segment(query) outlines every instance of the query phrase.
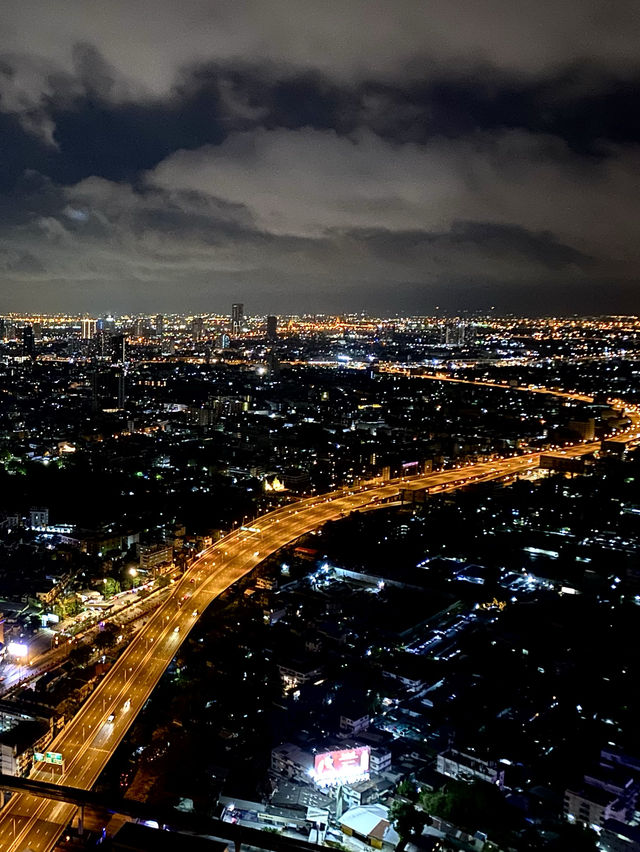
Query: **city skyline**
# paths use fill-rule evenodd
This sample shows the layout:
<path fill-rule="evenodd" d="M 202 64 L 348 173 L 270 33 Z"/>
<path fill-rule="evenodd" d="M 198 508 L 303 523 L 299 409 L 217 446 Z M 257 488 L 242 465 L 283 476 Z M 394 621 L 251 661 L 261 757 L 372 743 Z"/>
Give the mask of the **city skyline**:
<path fill-rule="evenodd" d="M 0 124 L 3 146 L 0 168 L 0 296 L 3 311 L 135 312 L 224 311 L 232 302 L 248 304 L 255 313 L 330 312 L 430 313 L 435 310 L 543 313 L 637 313 L 640 258 L 637 247 L 638 27 L 632 3 L 567 2 L 549 10 L 529 3 L 442 4 L 333 2 L 319 7 L 306 3 L 206 4 L 193 0 L 185 4 L 6 3 L 1 55 Z"/>
<path fill-rule="evenodd" d="M 410 837 L 438 825 L 424 847 L 450 852 L 482 833 L 484 850 L 616 852 L 636 850 L 640 786 L 636 650 L 640 495 L 640 317 L 536 318 L 510 316 L 369 318 L 362 315 L 255 315 L 250 304 L 232 302 L 223 314 L 0 315 L 0 655 L 0 751 L 3 787 L 13 793 L 0 814 L 0 847 L 7 852 L 106 849 L 188 848 L 189 842 L 220 852 L 232 847 L 175 833 L 181 827 L 260 849 L 299 852 L 300 837 L 325 848 L 348 842 L 351 852 L 403 852 Z M 530 822 L 541 788 L 549 791 L 544 823 Z M 514 805 L 514 794 L 532 803 L 529 812 Z M 147 826 L 121 820 L 131 812 Z"/>

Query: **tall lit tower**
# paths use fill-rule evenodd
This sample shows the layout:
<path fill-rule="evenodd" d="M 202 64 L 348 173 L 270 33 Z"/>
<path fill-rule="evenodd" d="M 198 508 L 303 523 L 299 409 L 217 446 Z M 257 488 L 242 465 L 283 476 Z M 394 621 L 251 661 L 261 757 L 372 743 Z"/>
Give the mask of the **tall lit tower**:
<path fill-rule="evenodd" d="M 204 322 L 203 317 L 194 317 L 191 323 L 191 331 L 193 340 L 197 342 L 201 340 L 203 336 L 204 332 Z"/>
<path fill-rule="evenodd" d="M 231 322 L 231 331 L 232 335 L 237 335 L 241 333 L 244 322 L 244 307 L 243 303 L 232 303 Z"/>
<path fill-rule="evenodd" d="M 121 334 L 112 336 L 110 340 L 111 348 L 111 360 L 112 364 L 124 364 L 126 360 L 126 340 L 125 335 Z"/>
<path fill-rule="evenodd" d="M 22 330 L 22 343 L 23 355 L 35 360 L 36 354 L 35 337 L 33 327 L 30 325 L 26 325 Z"/>
<path fill-rule="evenodd" d="M 266 337 L 268 341 L 272 342 L 278 339 L 277 328 L 278 320 L 277 316 L 269 315 L 266 319 Z"/>
<path fill-rule="evenodd" d="M 157 315 L 155 318 L 155 335 L 157 339 L 161 340 L 164 335 L 164 315 Z"/>
<path fill-rule="evenodd" d="M 89 340 L 94 338 L 96 334 L 97 328 L 97 320 L 90 318 L 84 318 L 82 321 L 82 340 Z"/>

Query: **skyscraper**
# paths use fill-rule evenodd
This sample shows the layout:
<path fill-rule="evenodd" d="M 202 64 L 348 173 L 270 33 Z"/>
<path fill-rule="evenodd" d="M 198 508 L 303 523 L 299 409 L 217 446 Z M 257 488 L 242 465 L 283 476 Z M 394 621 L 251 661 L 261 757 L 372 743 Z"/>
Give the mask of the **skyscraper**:
<path fill-rule="evenodd" d="M 97 351 L 100 357 L 109 357 L 111 353 L 111 337 L 104 329 L 97 332 Z"/>
<path fill-rule="evenodd" d="M 82 340 L 89 340 L 95 337 L 97 328 L 97 320 L 90 318 L 84 318 L 82 321 Z"/>
<path fill-rule="evenodd" d="M 157 315 L 155 318 L 155 335 L 157 339 L 162 340 L 164 333 L 164 315 Z"/>
<path fill-rule="evenodd" d="M 448 345 L 463 346 L 465 342 L 466 330 L 466 325 L 462 322 L 448 322 L 445 327 L 445 343 Z"/>
<path fill-rule="evenodd" d="M 126 400 L 126 385 L 125 370 L 121 367 L 116 370 L 117 396 L 117 407 L 121 409 L 125 408 Z"/>
<path fill-rule="evenodd" d="M 278 321 L 277 317 L 273 315 L 269 315 L 266 319 L 266 337 L 268 341 L 275 341 L 277 338 L 277 327 Z"/>
<path fill-rule="evenodd" d="M 114 335 L 111 339 L 111 360 L 113 364 L 123 364 L 126 359 L 126 339 L 124 335 Z"/>
<path fill-rule="evenodd" d="M 22 345 L 23 355 L 35 359 L 36 353 L 34 332 L 32 326 L 28 325 L 22 329 Z"/>
<path fill-rule="evenodd" d="M 194 317 L 191 324 L 191 328 L 192 336 L 194 341 L 200 341 L 203 336 L 204 326 L 204 322 L 202 317 Z"/>
<path fill-rule="evenodd" d="M 241 333 L 244 323 L 244 307 L 243 303 L 232 303 L 231 322 L 231 335 L 237 335 Z"/>
<path fill-rule="evenodd" d="M 147 338 L 147 325 L 143 317 L 137 317 L 133 325 L 132 332 L 133 336 L 139 338 Z"/>
<path fill-rule="evenodd" d="M 280 362 L 276 352 L 274 349 L 270 349 L 266 356 L 267 374 L 270 378 L 274 379 L 278 377 L 280 373 Z"/>
<path fill-rule="evenodd" d="M 106 367 L 102 366 L 95 369 L 92 375 L 92 411 L 123 409 L 126 404 L 126 377 L 124 365 L 118 364 Z"/>

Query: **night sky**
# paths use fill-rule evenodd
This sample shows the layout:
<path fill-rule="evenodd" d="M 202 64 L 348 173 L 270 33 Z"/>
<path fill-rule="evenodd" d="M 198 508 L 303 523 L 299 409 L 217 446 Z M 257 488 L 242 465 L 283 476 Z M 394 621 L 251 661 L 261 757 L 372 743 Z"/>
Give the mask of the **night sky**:
<path fill-rule="evenodd" d="M 0 27 L 0 313 L 13 310 L 126 311 L 219 311 L 241 300 L 249 313 L 368 310 L 387 314 L 490 309 L 530 313 L 638 312 L 640 259 L 640 13 L 632 0 L 261 0 L 3 0 Z"/>

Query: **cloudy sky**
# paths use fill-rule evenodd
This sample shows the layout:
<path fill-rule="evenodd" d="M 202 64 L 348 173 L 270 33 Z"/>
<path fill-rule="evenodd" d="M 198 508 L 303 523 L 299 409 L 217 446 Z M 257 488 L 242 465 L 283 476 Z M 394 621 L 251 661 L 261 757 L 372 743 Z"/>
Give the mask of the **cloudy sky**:
<path fill-rule="evenodd" d="M 4 0 L 0 33 L 0 313 L 13 310 L 226 311 L 231 301 L 243 301 L 249 313 L 356 310 L 422 313 L 435 309 L 583 313 L 640 311 L 640 16 L 634 0 L 210 0 Z"/>

